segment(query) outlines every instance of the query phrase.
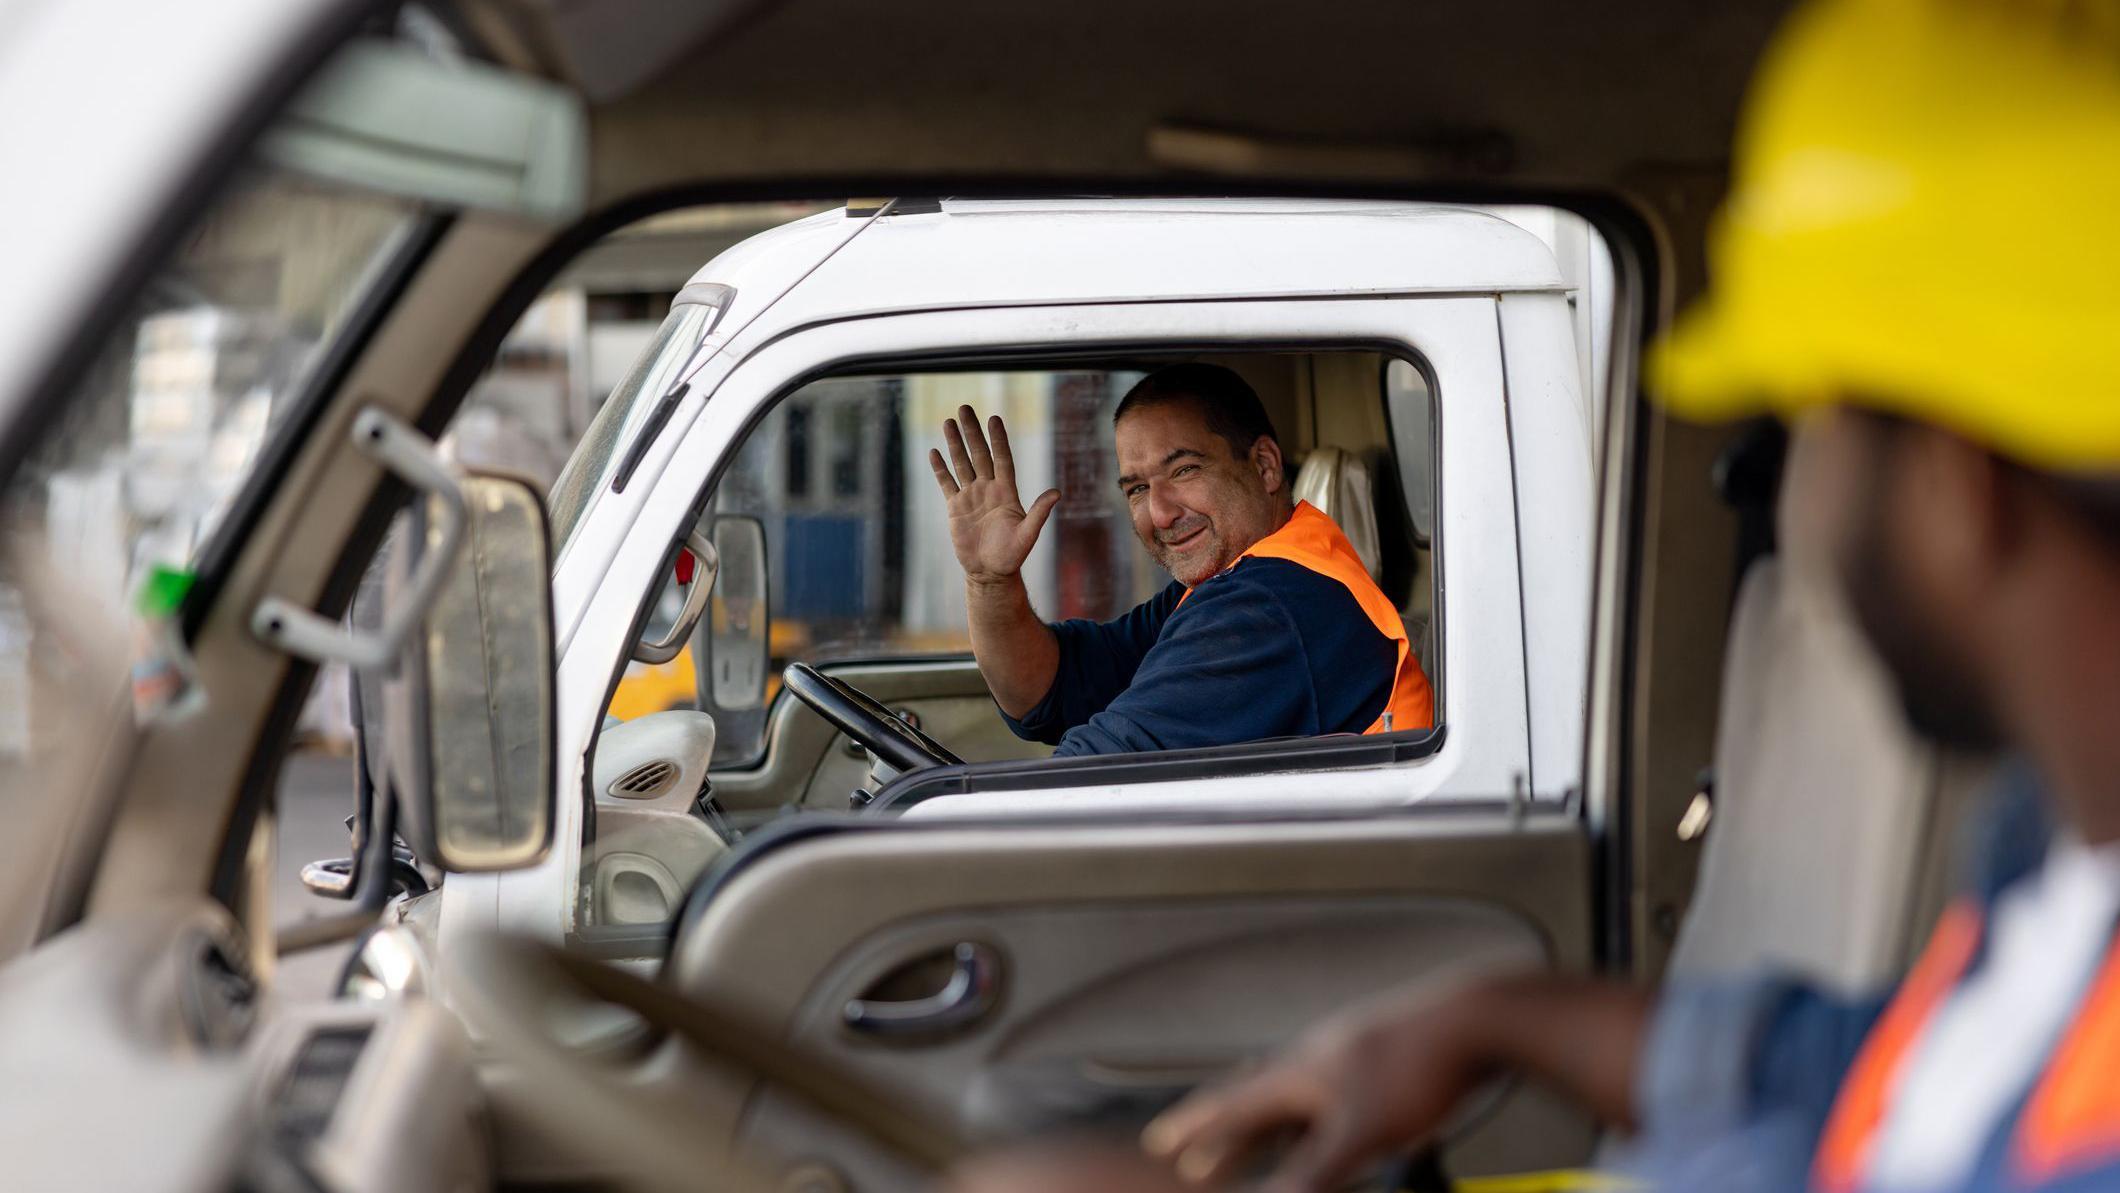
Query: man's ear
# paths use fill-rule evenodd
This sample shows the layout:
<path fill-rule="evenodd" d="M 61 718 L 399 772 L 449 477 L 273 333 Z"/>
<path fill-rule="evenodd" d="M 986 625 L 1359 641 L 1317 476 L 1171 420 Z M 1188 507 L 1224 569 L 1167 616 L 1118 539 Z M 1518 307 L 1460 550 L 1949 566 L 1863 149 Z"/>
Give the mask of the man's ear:
<path fill-rule="evenodd" d="M 1250 454 L 1251 463 L 1258 472 L 1268 494 L 1284 494 L 1289 488 L 1290 482 L 1281 450 L 1276 440 L 1268 436 L 1261 436 L 1253 444 Z"/>
<path fill-rule="evenodd" d="M 2007 473 L 2007 466 L 1985 449 L 1950 432 L 1930 426 L 1916 425 L 1904 429 L 1903 466 L 1908 467 L 1915 514 L 1913 532 L 1929 537 L 1929 547 L 1956 572 L 1971 581 L 1998 576 L 2021 545 L 2023 511 L 2020 494 Z"/>

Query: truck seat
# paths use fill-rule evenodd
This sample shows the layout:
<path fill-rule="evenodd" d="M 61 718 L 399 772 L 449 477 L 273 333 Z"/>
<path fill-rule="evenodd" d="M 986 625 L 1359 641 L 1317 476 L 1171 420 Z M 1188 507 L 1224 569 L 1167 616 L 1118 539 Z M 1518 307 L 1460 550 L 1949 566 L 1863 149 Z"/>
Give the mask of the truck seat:
<path fill-rule="evenodd" d="M 1335 446 L 1321 446 L 1308 453 L 1297 473 L 1293 494 L 1297 500 L 1307 501 L 1334 520 L 1347 537 L 1373 580 L 1383 581 L 1381 538 L 1376 515 L 1376 481 L 1369 466 L 1358 454 Z M 1433 625 L 1424 603 L 1420 609 L 1401 609 L 1416 659 L 1428 674 L 1433 675 L 1434 640 Z"/>
<path fill-rule="evenodd" d="M 1337 447 L 1321 446 L 1307 454 L 1295 478 L 1294 498 L 1309 503 L 1334 520 L 1347 537 L 1373 580 L 1381 577 L 1381 558 L 1374 502 L 1374 489 L 1369 467 L 1356 455 Z"/>
<path fill-rule="evenodd" d="M 1982 760 L 1948 759 L 1908 731 L 1890 683 L 1825 569 L 1784 553 L 1757 561 L 1742 582 L 1726 649 L 1711 821 L 1692 900 L 1669 964 L 1673 975 L 1727 975 L 1770 966 L 1794 970 L 1838 989 L 1874 988 L 1900 974 L 1954 884 L 1956 835 L 1989 769 Z M 1788 461 L 1789 491 L 1803 482 L 1803 436 L 1796 436 Z"/>

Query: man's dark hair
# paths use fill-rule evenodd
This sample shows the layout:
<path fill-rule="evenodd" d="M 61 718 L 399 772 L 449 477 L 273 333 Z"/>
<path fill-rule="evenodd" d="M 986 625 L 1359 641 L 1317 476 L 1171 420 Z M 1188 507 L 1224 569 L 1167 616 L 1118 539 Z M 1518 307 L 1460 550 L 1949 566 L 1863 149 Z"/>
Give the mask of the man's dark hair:
<path fill-rule="evenodd" d="M 1190 401 L 1200 410 L 1210 430 L 1227 442 L 1234 456 L 1243 457 L 1261 436 L 1279 441 L 1271 422 L 1256 392 L 1239 374 L 1225 367 L 1204 363 L 1181 363 L 1160 368 L 1135 384 L 1123 397 L 1112 416 L 1115 425 L 1133 410 L 1178 401 Z"/>

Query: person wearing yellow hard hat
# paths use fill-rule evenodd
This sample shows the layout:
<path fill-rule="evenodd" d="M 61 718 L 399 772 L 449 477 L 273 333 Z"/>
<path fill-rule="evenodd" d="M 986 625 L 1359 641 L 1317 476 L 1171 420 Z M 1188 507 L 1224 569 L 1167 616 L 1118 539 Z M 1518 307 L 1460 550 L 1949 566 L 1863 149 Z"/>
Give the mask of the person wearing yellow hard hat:
<path fill-rule="evenodd" d="M 1711 292 L 1651 354 L 1649 384 L 1671 411 L 1698 419 L 1777 411 L 1798 423 L 1786 541 L 1835 570 L 1918 730 L 1943 744 L 2015 751 L 1975 885 L 1946 912 L 1920 960 L 1894 992 L 1850 1001 L 1783 978 L 1640 991 L 1621 984 L 1539 976 L 1490 979 L 1441 998 L 1412 996 L 1327 1023 L 1262 1072 L 1189 1098 L 1151 1125 L 1143 1142 L 1182 1182 L 1219 1183 L 1265 1138 L 1296 1136 L 1269 1185 L 1286 1192 L 1331 1190 L 1379 1159 L 1429 1136 L 1464 1096 L 1502 1070 L 1526 1070 L 1637 1135 L 1640 1173 L 1667 1187 L 1857 1190 L 2120 1189 L 2120 502 L 2120 117 L 2120 0 L 1819 0 L 1794 15 L 1760 71 L 1741 135 L 1733 191 L 1711 239 Z M 1059 1188 L 1066 1169 L 1002 1160 L 966 1187 Z M 1157 1188 L 1144 1169 L 1118 1170 L 1117 1184 Z"/>

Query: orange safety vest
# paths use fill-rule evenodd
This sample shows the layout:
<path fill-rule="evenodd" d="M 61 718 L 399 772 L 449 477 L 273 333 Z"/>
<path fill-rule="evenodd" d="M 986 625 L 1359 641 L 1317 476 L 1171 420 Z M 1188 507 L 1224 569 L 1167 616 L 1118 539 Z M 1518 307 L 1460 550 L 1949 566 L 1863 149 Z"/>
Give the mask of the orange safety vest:
<path fill-rule="evenodd" d="M 2120 949 L 2109 949 L 2068 1027 L 2064 1030 L 2017 1118 L 2009 1155 L 2014 1177 L 2027 1187 L 2120 1157 L 2120 1002 Z M 1946 909 L 1922 955 L 1863 1044 L 1840 1089 L 1814 1159 L 1813 1183 L 1829 1193 L 1848 1193 L 1862 1185 L 1881 1125 L 1910 1050 L 1973 960 L 1983 934 L 1983 914 L 1976 902 L 1963 898 Z"/>
<path fill-rule="evenodd" d="M 1306 501 L 1297 503 L 1287 523 L 1240 554 L 1230 567 L 1248 557 L 1279 558 L 1340 582 L 1350 593 L 1375 627 L 1395 644 L 1397 661 L 1393 685 L 1383 713 L 1363 733 L 1386 732 L 1386 718 L 1392 731 L 1433 727 L 1433 695 L 1396 609 L 1371 578 L 1351 544 L 1333 520 Z M 1179 606 L 1191 595 L 1191 587 L 1180 597 Z"/>

